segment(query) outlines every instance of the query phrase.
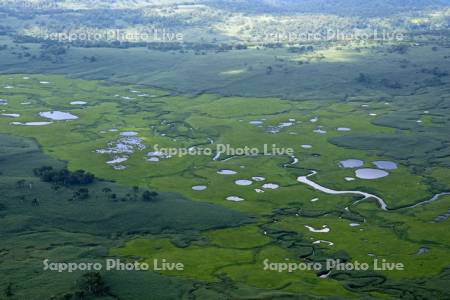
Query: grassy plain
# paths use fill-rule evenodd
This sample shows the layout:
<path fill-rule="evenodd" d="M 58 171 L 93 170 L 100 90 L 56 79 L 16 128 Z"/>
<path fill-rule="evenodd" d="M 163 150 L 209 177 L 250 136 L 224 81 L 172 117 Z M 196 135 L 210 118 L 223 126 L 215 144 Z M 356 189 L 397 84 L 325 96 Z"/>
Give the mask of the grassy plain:
<path fill-rule="evenodd" d="M 436 193 L 447 191 L 449 159 L 445 149 L 446 106 L 442 103 L 437 112 L 426 106 L 426 98 L 445 94 L 443 85 L 420 90 L 421 97 L 350 97 L 344 101 L 300 101 L 265 98 L 226 97 L 214 94 L 190 96 L 137 85 L 113 85 L 98 81 L 71 79 L 57 75 L 0 75 L 0 97 L 8 103 L 0 107 L 2 114 L 21 114 L 17 117 L 0 116 L 0 132 L 35 139 L 49 157 L 67 162 L 69 170 L 84 169 L 107 181 L 99 185 L 113 185 L 124 193 L 133 186 L 162 192 L 166 197 L 150 209 L 142 202 L 108 202 L 96 193 L 95 199 L 82 204 L 55 200 L 66 195 L 66 191 L 55 192 L 42 186 L 42 203 L 39 210 L 30 210 L 15 202 L 14 194 L 1 202 L 8 208 L 2 220 L 10 232 L 20 232 L 26 228 L 39 231 L 53 224 L 64 235 L 80 232 L 105 236 L 120 233 L 120 238 L 104 240 L 101 256 L 135 257 L 151 262 L 153 258 L 166 258 L 184 262 L 188 270 L 175 275 L 181 280 L 196 281 L 213 286 L 214 293 L 244 294 L 253 288 L 274 297 L 274 288 L 280 296 L 309 291 L 316 296 L 357 297 L 359 292 L 367 292 L 366 296 L 397 295 L 398 291 L 413 290 L 418 293 L 420 278 L 431 278 L 430 291 L 421 291 L 422 295 L 442 295 L 447 290 L 438 277 L 445 276 L 449 237 L 445 230 L 448 220 L 434 222 L 435 218 L 445 213 L 448 197 L 419 208 L 401 208 L 429 199 Z M 373 260 L 369 254 L 392 261 L 403 261 L 407 267 L 406 272 L 369 272 L 366 277 L 353 273 L 332 273 L 329 279 L 319 278 L 314 271 L 295 273 L 275 273 L 262 270 L 264 258 L 273 261 L 322 261 L 328 257 L 364 261 Z M 398 169 L 389 171 L 389 176 L 376 180 L 344 180 L 355 175 L 353 170 L 340 167 L 338 161 L 351 158 L 364 160 L 364 167 L 373 167 L 372 161 L 391 160 L 398 164 Z M 336 190 L 358 190 L 370 192 L 383 198 L 392 211 L 382 211 L 374 201 L 366 200 L 355 205 L 355 198 L 349 195 L 328 195 L 297 182 L 297 176 L 308 174 L 311 169 L 319 172 L 311 180 Z M 107 162 L 125 154 L 102 154 L 95 152 L 121 140 L 120 132 L 135 131 L 146 149 L 135 149 L 122 164 L 126 169 L 116 170 Z M 224 154 L 214 161 L 217 144 L 262 149 L 264 144 L 293 149 L 298 162 L 288 156 L 228 156 Z M 146 160 L 156 147 L 190 148 L 196 146 L 211 150 L 210 154 L 163 158 L 156 162 Z M 11 122 L 47 121 L 38 114 L 45 111 L 64 111 L 79 116 L 77 120 L 57 121 L 45 126 L 15 125 Z M 48 162 L 33 158 L 33 164 L 22 159 L 20 169 L 7 160 L 1 164 L 5 177 L 5 190 L 10 190 L 21 173 L 10 178 L 9 172 L 28 168 L 27 179 L 31 168 Z M 265 177 L 263 182 L 254 181 L 251 186 L 237 186 L 235 180 L 256 177 Z M 304 225 L 317 228 L 327 224 L 330 233 L 311 233 Z M 390 116 L 405 115 L 405 121 L 398 125 Z M 238 174 L 224 175 L 216 173 L 223 169 L 235 170 Z M 166 190 L 196 201 L 186 203 Z M 246 199 L 240 202 L 226 201 L 232 195 Z M 191 188 L 197 185 L 207 185 L 206 191 L 196 191 Z M 279 189 L 262 188 L 265 183 L 278 184 Z M 86 101 L 87 105 L 73 106 L 70 101 Z M 314 242 L 321 239 L 333 242 L 333 246 Z M 250 221 L 254 223 L 236 228 L 226 228 Z M 415 146 L 419 150 L 406 154 L 406 148 Z M 404 106 L 405 101 L 414 101 L 414 108 Z M 72 249 L 75 258 L 80 256 L 78 249 Z M 427 144 L 417 144 L 425 135 Z M 416 254 L 424 246 L 430 251 Z M 207 293 L 201 287 L 194 293 Z M 338 131 L 341 126 L 352 131 Z M 427 122 L 417 123 L 421 117 Z M 309 150 L 301 146 L 312 145 Z M 355 222 L 361 226 L 350 227 Z"/>

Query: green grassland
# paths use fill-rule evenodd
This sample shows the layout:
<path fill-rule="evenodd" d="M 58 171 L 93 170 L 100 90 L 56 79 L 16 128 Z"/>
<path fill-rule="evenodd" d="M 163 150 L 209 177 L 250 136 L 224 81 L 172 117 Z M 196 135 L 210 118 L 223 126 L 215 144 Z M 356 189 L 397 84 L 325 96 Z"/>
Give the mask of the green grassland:
<path fill-rule="evenodd" d="M 279 97 L 289 99 L 298 99 L 341 100 L 353 97 L 366 97 L 373 100 L 395 95 L 412 96 L 418 88 L 448 83 L 448 76 L 441 76 L 449 72 L 448 40 L 419 43 L 410 40 L 403 42 L 407 49 L 405 53 L 391 52 L 392 44 L 382 45 L 375 43 L 338 44 L 329 48 L 316 45 L 318 50 L 308 54 L 290 53 L 287 48 L 276 49 L 252 47 L 246 50 L 222 52 L 206 51 L 203 56 L 193 51 L 157 51 L 144 48 L 132 48 L 128 49 L 67 47 L 64 54 L 54 56 L 48 54 L 46 49 L 39 48 L 40 44 L 26 43 L 16 44 L 8 36 L 0 36 L 0 44 L 10 46 L 0 53 L 1 73 L 39 73 L 66 74 L 74 78 L 105 80 L 110 82 L 149 85 L 193 95 L 209 92 L 226 96 L 267 97 Z M 357 80 L 360 73 L 367 75 L 367 81 L 361 82 Z M 86 57 L 96 57 L 94 62 L 86 61 Z M 272 71 L 268 72 L 270 66 Z"/>
<path fill-rule="evenodd" d="M 18 113 L 19 117 L 0 116 L 0 133 L 35 139 L 47 156 L 40 154 L 36 145 L 28 139 L 15 140 L 2 135 L 2 188 L 8 196 L 0 201 L 5 207 L 1 220 L 7 244 L 20 250 L 35 271 L 40 267 L 39 259 L 50 256 L 55 259 L 119 257 L 140 259 L 150 262 L 156 257 L 184 262 L 187 270 L 175 274 L 169 273 L 129 274 L 144 281 L 155 277 L 164 286 L 177 286 L 182 294 L 195 282 L 199 285 L 188 293 L 204 300 L 209 297 L 244 298 L 256 295 L 261 298 L 273 299 L 307 294 L 312 297 L 392 297 L 414 293 L 424 297 L 441 296 L 449 292 L 446 284 L 449 237 L 445 230 L 449 220 L 437 222 L 433 220 L 448 211 L 448 197 L 442 197 L 436 202 L 415 208 L 408 207 L 448 190 L 448 169 L 450 162 L 448 151 L 448 88 L 442 85 L 420 89 L 412 96 L 349 97 L 344 101 L 285 100 L 277 98 L 226 97 L 216 94 L 186 95 L 140 85 L 121 85 L 89 80 L 71 79 L 58 75 L 33 75 L 12 74 L 0 76 L 0 97 L 8 102 L 0 107 L 2 115 Z M 404 262 L 408 269 L 402 272 L 333 272 L 326 280 L 313 271 L 295 273 L 276 273 L 263 270 L 263 261 L 322 261 L 327 258 L 369 261 L 368 253 L 393 261 Z M 65 165 L 72 171 L 83 169 L 102 179 L 91 188 L 91 198 L 83 203 L 68 201 L 72 192 L 65 189 L 55 191 L 30 173 L 33 168 L 45 165 Z M 362 159 L 366 168 L 377 160 L 393 160 L 399 165 L 382 179 L 345 181 L 345 177 L 354 177 L 354 170 L 340 167 L 339 160 Z M 135 131 L 146 149 L 135 149 L 122 164 L 126 169 L 116 170 L 107 162 L 121 155 L 101 154 L 96 151 L 118 141 L 121 132 Z M 288 156 L 222 156 L 214 160 L 217 144 L 263 149 L 263 144 L 294 149 L 297 164 Z M 363 201 L 350 195 L 328 195 L 296 181 L 296 177 L 308 174 L 312 169 L 318 172 L 311 180 L 331 189 L 366 191 L 383 198 L 391 211 L 384 211 L 372 200 Z M 110 201 L 101 191 L 107 185 L 121 195 L 132 194 L 131 186 L 158 191 L 162 198 L 153 204 L 136 200 Z M 147 161 L 147 154 L 158 147 L 190 148 L 195 146 L 211 149 L 211 154 L 175 156 L 155 162 Z M 46 111 L 70 112 L 80 118 L 72 121 L 57 121 L 45 126 L 15 125 L 11 122 L 47 121 L 38 114 Z M 2 252 L 3 270 L 16 270 L 11 279 L 19 296 L 24 295 L 19 262 L 9 259 L 13 253 L 7 248 Z M 120 274 L 104 274 L 115 295 L 121 294 Z M 71 290 L 66 281 L 74 282 L 75 275 L 58 279 L 55 295 Z M 256 176 L 267 178 L 264 182 L 255 182 L 250 186 L 237 186 L 234 181 Z M 132 299 L 133 277 L 124 278 L 124 299 Z M 33 191 L 18 189 L 14 186 L 20 177 L 33 182 Z M 330 233 L 310 233 L 304 225 L 317 228 L 327 224 Z M 35 235 L 39 245 L 19 239 L 17 233 Z M 279 189 L 254 192 L 265 183 L 279 184 Z M 44 272 L 37 285 L 41 285 L 41 295 L 47 295 L 43 283 L 52 275 Z M 40 207 L 31 206 L 31 194 L 39 195 Z M 235 170 L 236 175 L 221 175 L 216 172 L 223 169 Z M 334 246 L 312 243 L 319 239 L 332 241 Z M 226 201 L 232 194 L 246 200 L 239 202 Z M 207 185 L 206 191 L 196 191 L 191 188 L 196 185 Z M 87 105 L 73 106 L 70 101 L 86 101 Z M 426 253 L 416 254 L 422 246 L 430 250 Z M 338 131 L 339 126 L 351 128 L 350 132 Z M 422 279 L 427 279 L 426 289 L 419 286 Z M 434 104 L 427 104 L 430 99 L 441 98 Z M 290 126 L 278 127 L 282 122 L 290 122 Z M 48 246 L 52 240 L 58 241 L 56 246 Z M 25 203 L 18 202 L 21 196 L 25 196 Z M 66 239 L 78 240 L 67 245 Z M 181 295 L 166 296 L 173 300 Z M 259 119 L 263 124 L 250 124 Z M 319 127 L 325 134 L 314 132 Z M 302 148 L 307 143 L 312 149 Z M 277 128 L 273 134 L 267 130 Z M 361 226 L 350 227 L 355 222 Z"/>
<path fill-rule="evenodd" d="M 252 221 L 248 216 L 220 207 L 189 201 L 177 195 L 169 194 L 161 194 L 156 202 L 150 203 L 124 197 L 133 193 L 130 188 L 110 182 L 98 181 L 89 185 L 90 199 L 76 200 L 71 199 L 73 194 L 80 186 L 60 187 L 57 191 L 52 184 L 40 181 L 33 173 L 33 169 L 45 166 L 64 168 L 64 163 L 44 155 L 33 140 L 0 135 L 0 190 L 2 195 L 0 205 L 1 256 L 0 271 L 2 275 L 0 281 L 3 290 L 11 283 L 16 299 L 47 299 L 51 297 L 61 297 L 72 292 L 80 273 L 54 274 L 42 271 L 44 258 L 53 261 L 70 260 L 76 262 L 99 261 L 108 256 L 109 249 L 137 235 L 154 234 L 177 234 L 180 241 L 193 239 L 199 231 L 207 229 L 241 225 Z M 155 293 L 166 293 L 165 289 L 176 285 L 178 291 L 188 291 L 193 283 L 188 281 L 176 281 L 152 275 L 153 280 L 161 285 Z M 142 289 L 131 284 L 118 286 L 112 293 L 120 297 L 139 290 L 143 293 Z M 114 282 L 117 277 L 130 282 L 140 275 L 130 273 L 128 277 L 117 274 L 108 274 Z M 118 195 L 117 200 L 113 200 L 103 192 L 106 187 Z"/>

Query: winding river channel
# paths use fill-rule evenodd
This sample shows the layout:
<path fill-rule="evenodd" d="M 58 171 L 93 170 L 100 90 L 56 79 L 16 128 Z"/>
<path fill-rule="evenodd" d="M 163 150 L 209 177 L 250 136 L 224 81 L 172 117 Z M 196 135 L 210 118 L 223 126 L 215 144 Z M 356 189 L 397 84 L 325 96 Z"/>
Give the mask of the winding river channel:
<path fill-rule="evenodd" d="M 317 190 L 324 192 L 324 193 L 337 195 L 342 194 L 350 194 L 359 195 L 365 197 L 361 201 L 366 199 L 373 198 L 377 200 L 380 206 L 383 210 L 388 210 L 387 205 L 383 199 L 375 195 L 368 193 L 360 191 L 338 191 L 324 187 L 310 180 L 309 177 L 316 175 L 318 173 L 315 171 L 311 171 L 313 172 L 305 176 L 301 176 L 297 178 L 297 181 L 308 185 Z"/>
<path fill-rule="evenodd" d="M 320 185 L 309 179 L 309 177 L 316 175 L 317 173 L 316 171 L 312 171 L 311 173 L 305 176 L 299 176 L 297 179 L 298 182 L 306 184 L 315 189 L 328 194 L 340 195 L 344 194 L 348 194 L 359 195 L 364 197 L 363 199 L 356 201 L 358 202 L 363 201 L 370 198 L 377 200 L 381 209 L 386 211 L 389 210 L 393 210 L 405 208 L 415 208 L 424 205 L 428 204 L 437 200 L 441 197 L 446 195 L 450 195 L 450 192 L 441 193 L 434 195 L 431 199 L 420 202 L 406 207 L 402 207 L 394 209 L 389 209 L 385 201 L 381 198 L 375 195 L 368 193 L 360 191 L 337 191 Z"/>

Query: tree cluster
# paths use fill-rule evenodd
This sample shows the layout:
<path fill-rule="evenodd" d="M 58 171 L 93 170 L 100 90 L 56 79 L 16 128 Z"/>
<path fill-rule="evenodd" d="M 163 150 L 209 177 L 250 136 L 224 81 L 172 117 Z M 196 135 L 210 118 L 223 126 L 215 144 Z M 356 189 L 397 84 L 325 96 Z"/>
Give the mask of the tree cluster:
<path fill-rule="evenodd" d="M 50 166 L 44 166 L 40 168 L 34 169 L 34 174 L 39 177 L 42 181 L 52 183 L 59 184 L 67 186 L 68 185 L 87 185 L 93 183 L 96 177 L 92 174 L 83 170 L 79 170 L 72 172 L 66 169 L 56 170 Z"/>

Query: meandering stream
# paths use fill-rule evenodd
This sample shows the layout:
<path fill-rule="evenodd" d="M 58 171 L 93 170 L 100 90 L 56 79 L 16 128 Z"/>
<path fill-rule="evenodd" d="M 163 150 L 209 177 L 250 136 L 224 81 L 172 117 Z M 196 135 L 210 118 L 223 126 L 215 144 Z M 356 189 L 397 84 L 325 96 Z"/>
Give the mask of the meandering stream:
<path fill-rule="evenodd" d="M 305 176 L 299 176 L 297 179 L 298 182 L 306 184 L 315 189 L 324 192 L 324 193 L 337 195 L 338 194 L 351 194 L 364 196 L 364 198 L 354 203 L 357 203 L 363 201 L 370 198 L 373 198 L 377 200 L 381 209 L 386 210 L 384 211 L 391 210 L 396 210 L 394 209 L 388 209 L 387 205 L 383 199 L 375 195 L 368 193 L 360 191 L 338 191 L 319 185 L 308 178 L 317 174 L 316 170 L 311 172 L 311 173 Z M 445 192 L 434 195 L 431 199 L 420 202 L 416 204 L 405 207 L 401 207 L 396 209 L 409 208 L 413 208 L 433 202 L 439 199 L 441 196 L 450 195 L 450 192 Z"/>
<path fill-rule="evenodd" d="M 441 196 L 450 195 L 450 192 L 443 192 L 445 193 L 440 193 L 433 196 L 431 199 L 420 202 L 411 206 L 406 207 L 408 208 L 416 208 L 416 207 L 424 205 L 435 201 L 439 199 Z"/>
<path fill-rule="evenodd" d="M 365 200 L 369 198 L 373 198 L 377 200 L 380 206 L 383 210 L 388 210 L 387 205 L 384 200 L 377 196 L 372 194 L 360 191 L 338 191 L 324 187 L 310 180 L 309 177 L 316 175 L 318 173 L 315 171 L 311 171 L 313 172 L 305 176 L 301 176 L 297 178 L 297 181 L 308 185 L 315 189 L 323 192 L 329 194 L 352 194 L 364 196 L 365 197 L 361 201 Z"/>

